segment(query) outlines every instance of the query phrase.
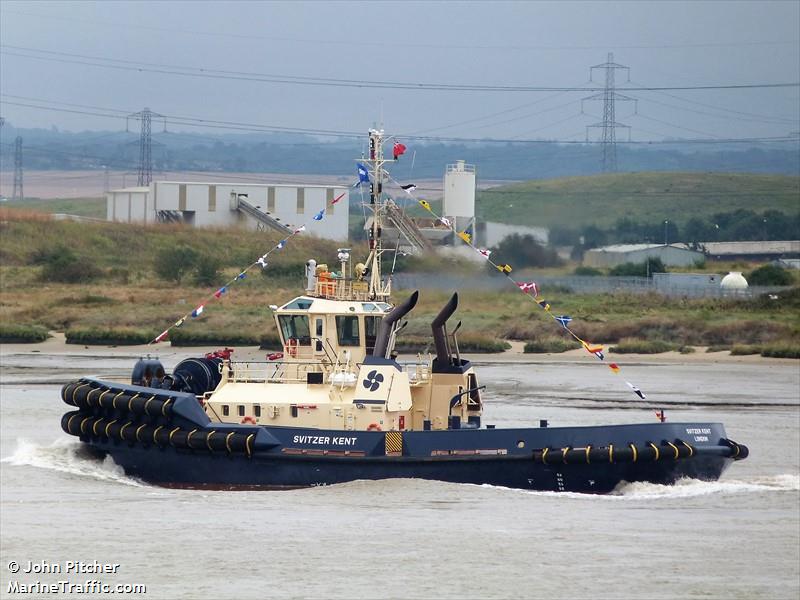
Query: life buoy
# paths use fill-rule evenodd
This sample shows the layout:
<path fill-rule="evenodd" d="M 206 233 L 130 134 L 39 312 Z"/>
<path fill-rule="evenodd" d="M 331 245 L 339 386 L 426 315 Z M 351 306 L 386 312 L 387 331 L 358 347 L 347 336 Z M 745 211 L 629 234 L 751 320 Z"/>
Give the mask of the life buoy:
<path fill-rule="evenodd" d="M 247 415 L 249 416 L 246 416 L 242 419 L 241 424 L 251 424 L 255 425 L 256 421 L 255 417 L 251 416 Z"/>
<path fill-rule="evenodd" d="M 381 426 L 376 423 L 372 423 L 367 427 L 367 431 L 381 431 Z"/>

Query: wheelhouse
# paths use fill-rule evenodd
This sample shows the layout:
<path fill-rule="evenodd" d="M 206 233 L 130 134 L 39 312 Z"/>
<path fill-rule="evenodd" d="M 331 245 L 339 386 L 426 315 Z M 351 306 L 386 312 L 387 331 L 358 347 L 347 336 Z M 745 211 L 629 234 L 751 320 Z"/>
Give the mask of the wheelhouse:
<path fill-rule="evenodd" d="M 301 295 L 275 310 L 276 323 L 286 358 L 327 359 L 332 361 L 343 351 L 348 351 L 353 361 L 360 362 L 373 352 L 381 320 L 393 308 L 386 302 L 337 301 Z"/>

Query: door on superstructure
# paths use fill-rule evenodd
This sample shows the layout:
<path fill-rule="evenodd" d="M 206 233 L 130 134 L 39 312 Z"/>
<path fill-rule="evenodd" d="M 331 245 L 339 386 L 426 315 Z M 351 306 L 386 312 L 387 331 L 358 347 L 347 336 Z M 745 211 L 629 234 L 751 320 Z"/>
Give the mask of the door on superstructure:
<path fill-rule="evenodd" d="M 378 331 L 382 318 L 373 316 L 364 316 L 365 326 L 365 344 L 366 346 L 365 351 L 367 356 L 372 355 L 374 349 Z"/>
<path fill-rule="evenodd" d="M 312 340 L 313 354 L 316 359 L 321 359 L 328 356 L 331 349 L 329 344 L 327 343 L 325 335 L 325 320 L 323 316 L 313 316 L 312 319 L 313 325 Z"/>

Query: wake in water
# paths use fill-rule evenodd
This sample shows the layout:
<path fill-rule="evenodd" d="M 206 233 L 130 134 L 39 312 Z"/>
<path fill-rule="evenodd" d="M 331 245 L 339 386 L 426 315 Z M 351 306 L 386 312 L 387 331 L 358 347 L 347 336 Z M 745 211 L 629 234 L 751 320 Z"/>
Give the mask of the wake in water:
<path fill-rule="evenodd" d="M 632 483 L 623 483 L 612 492 L 611 497 L 621 497 L 635 499 L 667 498 L 687 498 L 717 494 L 759 493 L 781 491 L 800 491 L 800 475 L 794 474 L 782 474 L 771 476 L 757 477 L 750 480 L 703 481 L 692 479 L 682 479 L 670 486 L 640 482 Z"/>
<path fill-rule="evenodd" d="M 144 488 L 144 484 L 133 478 L 126 476 L 123 469 L 115 463 L 109 455 L 101 460 L 97 458 L 88 451 L 82 443 L 65 439 L 60 439 L 47 446 L 37 444 L 24 439 L 18 439 L 16 451 L 10 456 L 0 459 L 0 462 L 17 466 L 28 466 L 111 482 Z"/>
<path fill-rule="evenodd" d="M 692 479 L 681 479 L 672 486 L 640 482 L 622 484 L 607 496 L 597 496 L 568 492 L 541 492 L 512 489 L 484 484 L 479 487 L 536 495 L 567 497 L 584 499 L 591 498 L 602 498 L 612 500 L 641 500 L 689 498 L 717 494 L 763 493 L 776 492 L 800 492 L 800 474 L 780 474 L 775 476 L 756 477 L 750 480 L 701 481 Z M 92 455 L 82 443 L 66 439 L 60 439 L 47 446 L 34 443 L 24 439 L 18 439 L 16 451 L 10 456 L 0 459 L 1 463 L 17 466 L 28 466 L 137 487 L 147 487 L 144 483 L 126 475 L 123 469 L 108 456 L 101 460 Z M 351 482 L 350 486 L 358 486 L 360 482 Z M 366 484 L 372 486 L 374 482 Z"/>
<path fill-rule="evenodd" d="M 536 491 L 522 490 L 484 484 L 480 487 L 538 496 L 583 499 L 595 498 L 613 501 L 630 500 L 651 500 L 688 498 L 720 494 L 763 493 L 778 492 L 800 492 L 800 474 L 781 474 L 772 476 L 758 477 L 748 480 L 701 481 L 694 479 L 680 479 L 673 485 L 666 485 L 641 482 L 630 483 L 624 482 L 607 495 L 594 495 L 571 492 Z"/>

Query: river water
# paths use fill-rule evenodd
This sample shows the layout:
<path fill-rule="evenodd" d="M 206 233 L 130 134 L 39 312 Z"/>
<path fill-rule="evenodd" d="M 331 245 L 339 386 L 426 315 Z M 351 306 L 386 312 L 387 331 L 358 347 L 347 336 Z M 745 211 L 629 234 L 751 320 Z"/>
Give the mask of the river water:
<path fill-rule="evenodd" d="M 361 482 L 293 491 L 219 492 L 161 489 L 127 478 L 118 466 L 86 457 L 79 442 L 59 430 L 60 415 L 68 409 L 59 399 L 60 384 L 83 374 L 126 375 L 136 357 L 95 351 L 47 354 L 5 349 L 0 357 L 0 597 L 18 597 L 13 585 L 65 581 L 94 590 L 87 582 L 146 585 L 142 598 L 782 598 L 800 598 L 800 369 L 796 361 L 631 363 L 623 365 L 625 376 L 648 393 L 648 407 L 665 408 L 669 419 L 723 421 L 729 437 L 750 447 L 750 459 L 734 463 L 719 482 L 682 481 L 671 487 L 646 484 L 625 485 L 609 496 L 546 493 L 412 480 Z M 478 363 L 481 382 L 488 385 L 485 421 L 500 426 L 527 426 L 547 417 L 552 425 L 640 422 L 655 418 L 607 369 L 588 360 L 509 362 L 488 359 Z M 119 564 L 114 573 L 90 574 L 63 573 L 71 562 Z M 62 573 L 9 573 L 9 562 L 57 565 Z M 177 352 L 163 358 L 170 368 L 182 357 Z"/>

